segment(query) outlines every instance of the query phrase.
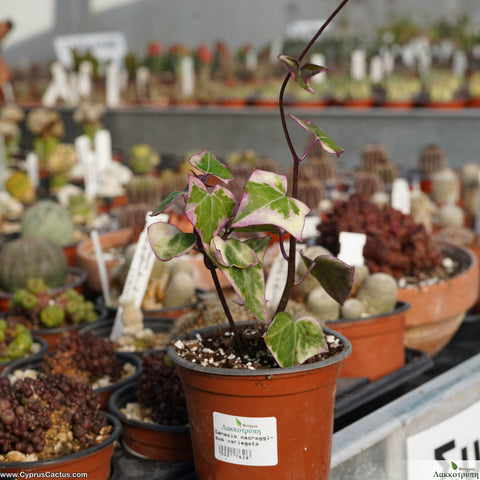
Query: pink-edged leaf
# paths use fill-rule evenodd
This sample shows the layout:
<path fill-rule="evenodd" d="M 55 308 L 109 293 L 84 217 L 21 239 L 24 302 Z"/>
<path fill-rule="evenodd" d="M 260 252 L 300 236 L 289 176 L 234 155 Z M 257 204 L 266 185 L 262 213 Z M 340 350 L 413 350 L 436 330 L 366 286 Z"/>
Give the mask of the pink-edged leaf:
<path fill-rule="evenodd" d="M 151 216 L 157 216 L 174 203 L 178 198 L 182 196 L 185 198 L 186 194 L 188 190 L 188 186 L 182 191 L 176 191 L 169 194 L 161 203 L 150 215 Z"/>
<path fill-rule="evenodd" d="M 190 164 L 194 167 L 208 175 L 211 175 L 221 180 L 226 184 L 227 184 L 234 179 L 233 175 L 224 164 L 217 159 L 211 150 L 205 150 L 201 152 L 193 155 L 189 159 Z"/>
<path fill-rule="evenodd" d="M 217 184 L 211 192 L 209 192 L 202 181 L 194 176 L 190 176 L 187 200 L 185 211 L 187 217 L 201 237 L 203 243 L 209 244 L 213 237 L 219 234 L 231 219 L 234 209 L 237 204 L 235 196 L 228 190 Z"/>
<path fill-rule="evenodd" d="M 280 367 L 291 367 L 301 364 L 310 358 L 320 353 L 328 351 L 328 347 L 320 322 L 312 316 L 306 316 L 293 320 L 291 316 L 285 312 L 280 312 L 274 319 L 270 325 L 267 332 L 264 336 L 266 344 Z"/>
<path fill-rule="evenodd" d="M 221 264 L 214 255 L 212 259 L 230 283 L 240 299 L 251 314 L 259 320 L 266 323 L 268 322 L 268 311 L 265 298 L 265 280 L 263 268 L 263 258 L 271 237 L 267 237 L 251 239 L 243 242 L 256 253 L 258 260 L 256 264 L 241 268 L 234 266 L 228 267 Z"/>
<path fill-rule="evenodd" d="M 147 230 L 147 234 L 150 245 L 156 256 L 163 261 L 167 261 L 175 257 L 181 256 L 185 254 L 195 245 L 196 241 L 195 234 L 182 232 L 179 228 L 171 224 L 163 222 L 151 223 Z"/>
<path fill-rule="evenodd" d="M 327 68 L 322 66 L 316 65 L 311 63 L 307 63 L 302 66 L 300 66 L 298 62 L 295 58 L 285 55 L 279 55 L 279 59 L 286 67 L 290 73 L 294 81 L 304 89 L 311 93 L 315 93 L 309 82 L 312 77 L 327 70 Z"/>
<path fill-rule="evenodd" d="M 310 121 L 308 120 L 299 118 L 292 114 L 288 115 L 299 124 L 303 128 L 314 135 L 316 139 L 327 152 L 336 154 L 338 158 L 344 151 L 341 147 L 336 144 L 326 133 Z"/>
<path fill-rule="evenodd" d="M 310 273 L 316 278 L 329 295 L 339 303 L 343 304 L 350 294 L 353 285 L 354 273 L 354 267 L 347 264 L 334 256 L 328 255 L 321 255 L 312 260 L 304 255 L 301 250 L 300 254 L 307 268 L 310 268 L 311 264 L 315 263 Z"/>
<path fill-rule="evenodd" d="M 249 247 L 247 243 L 234 238 L 223 240 L 220 236 L 215 236 L 210 243 L 212 254 L 215 256 L 219 263 L 226 267 L 230 267 L 234 266 L 239 268 L 243 268 L 256 265 L 259 261 L 258 257 L 254 250 Z"/>
<path fill-rule="evenodd" d="M 256 225 L 267 226 L 272 232 L 276 227 L 284 230 L 292 235 L 300 241 L 302 240 L 302 233 L 306 217 L 310 210 L 304 203 L 287 195 L 287 178 L 283 175 L 261 170 L 254 170 L 245 185 L 245 191 L 232 224 L 234 228 L 242 228 Z"/>

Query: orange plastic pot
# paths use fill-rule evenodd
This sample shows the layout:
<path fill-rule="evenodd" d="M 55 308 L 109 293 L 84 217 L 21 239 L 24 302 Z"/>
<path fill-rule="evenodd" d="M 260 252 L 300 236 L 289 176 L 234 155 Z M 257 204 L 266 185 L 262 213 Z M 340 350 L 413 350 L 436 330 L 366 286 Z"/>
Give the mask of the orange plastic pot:
<path fill-rule="evenodd" d="M 343 362 L 351 352 L 351 344 L 346 338 L 325 327 L 325 334 L 335 334 L 345 347 L 340 354 L 325 361 L 288 368 L 278 368 L 259 370 L 234 370 L 196 365 L 178 356 L 171 345 L 168 350 L 169 356 L 176 365 L 185 393 L 197 476 L 199 480 L 219 479 L 238 480 L 247 478 L 267 480 L 286 479 L 327 479 L 329 474 L 336 383 Z M 203 337 L 218 327 L 212 326 L 197 330 Z"/>
<path fill-rule="evenodd" d="M 193 454 L 190 433 L 190 428 L 187 426 L 174 426 L 143 422 L 128 418 L 121 410 L 127 403 L 136 401 L 134 393 L 134 384 L 131 383 L 114 392 L 110 398 L 109 405 L 109 411 L 118 418 L 122 425 L 122 445 L 129 452 L 141 457 L 153 460 L 167 462 L 189 462 L 193 461 Z"/>
<path fill-rule="evenodd" d="M 410 348 L 422 350 L 430 356 L 436 355 L 447 345 L 462 323 L 467 311 L 474 305 L 478 297 L 479 287 L 479 271 L 477 259 L 471 250 L 457 245 L 441 244 L 441 250 L 444 256 L 450 256 L 460 261 L 462 268 L 459 274 L 451 278 L 432 285 L 426 285 L 416 288 L 400 288 L 398 294 L 398 300 L 410 303 L 410 308 L 406 314 L 405 345 Z"/>
<path fill-rule="evenodd" d="M 53 459 L 33 462 L 9 462 L 0 464 L 0 471 L 11 479 L 15 473 L 15 478 L 30 478 L 55 477 L 62 478 L 78 476 L 80 472 L 87 478 L 98 480 L 109 480 L 111 472 L 111 461 L 113 454 L 115 441 L 119 438 L 121 431 L 121 424 L 115 417 L 107 413 L 102 412 L 102 415 L 107 416 L 109 422 L 113 427 L 112 431 L 108 438 L 99 444 L 95 446 L 76 453 Z M 6 474 L 12 474 L 12 477 L 10 477 Z"/>
<path fill-rule="evenodd" d="M 352 345 L 352 353 L 344 362 L 340 377 L 365 377 L 374 381 L 403 367 L 405 363 L 405 353 L 404 340 L 406 313 L 409 308 L 409 303 L 399 302 L 394 310 L 386 314 L 372 316 L 367 318 L 345 319 L 326 323 L 329 327 L 348 338 Z"/>

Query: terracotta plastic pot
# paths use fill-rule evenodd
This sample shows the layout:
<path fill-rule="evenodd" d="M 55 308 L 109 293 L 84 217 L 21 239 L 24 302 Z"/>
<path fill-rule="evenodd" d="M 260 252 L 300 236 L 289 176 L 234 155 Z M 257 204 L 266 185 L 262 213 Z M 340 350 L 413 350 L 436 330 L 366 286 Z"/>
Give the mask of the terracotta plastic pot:
<path fill-rule="evenodd" d="M 101 283 L 98 268 L 98 263 L 96 257 L 92 240 L 88 239 L 80 243 L 76 249 L 76 259 L 77 263 L 86 273 L 87 278 L 86 283 L 91 290 L 98 292 L 102 292 Z M 133 229 L 129 228 L 126 228 L 115 231 L 106 233 L 99 235 L 99 240 L 102 250 L 106 251 L 111 248 L 124 247 L 128 246 L 132 242 Z M 122 264 L 122 260 L 105 260 L 105 266 L 110 281 L 113 275 L 113 270 L 117 267 Z"/>
<path fill-rule="evenodd" d="M 111 461 L 113 454 L 115 441 L 119 438 L 121 431 L 121 424 L 115 417 L 107 413 L 102 412 L 108 419 L 113 428 L 111 434 L 106 440 L 95 446 L 73 454 L 54 459 L 31 462 L 12 462 L 0 464 L 0 472 L 15 474 L 19 478 L 29 478 L 28 475 L 31 474 L 32 478 L 49 477 L 72 477 L 80 473 L 85 474 L 85 478 L 100 480 L 109 480 L 111 472 Z"/>
<path fill-rule="evenodd" d="M 21 358 L 22 359 L 34 360 L 40 358 L 47 352 L 48 348 L 48 343 L 43 339 L 39 337 L 33 336 L 33 341 L 35 345 L 36 343 L 40 347 L 38 353 L 30 354 L 26 356 Z M 14 362 L 21 359 L 12 360 L 0 362 L 0 373 L 6 368 Z"/>
<path fill-rule="evenodd" d="M 190 434 L 190 428 L 187 426 L 166 426 L 129 419 L 121 410 L 127 403 L 136 401 L 134 393 L 134 384 L 129 384 L 114 392 L 110 398 L 109 405 L 109 411 L 119 419 L 122 425 L 122 445 L 127 451 L 144 458 L 166 462 L 189 462 L 193 461 L 193 453 Z"/>
<path fill-rule="evenodd" d="M 474 305 L 478 297 L 479 285 L 479 273 L 478 262 L 471 250 L 457 245 L 441 244 L 441 250 L 444 255 L 455 258 L 461 262 L 463 268 L 459 274 L 447 280 L 438 283 L 417 288 L 405 288 L 399 289 L 398 300 L 410 303 L 410 308 L 406 313 L 405 345 L 410 348 L 424 351 L 428 355 L 433 356 L 440 352 L 452 338 L 462 323 L 467 311 Z"/>
<path fill-rule="evenodd" d="M 71 288 L 75 290 L 79 293 L 82 293 L 87 277 L 85 272 L 83 269 L 76 267 L 67 267 L 67 277 L 71 278 L 65 284 L 65 285 L 51 289 L 49 292 L 53 295 L 58 294 L 66 290 Z M 3 292 L 5 291 L 0 291 L 0 312 L 6 312 L 9 308 L 9 303 L 13 296 L 13 293 Z"/>
<path fill-rule="evenodd" d="M 351 343 L 344 337 L 325 327 L 325 333 L 337 335 L 345 347 L 340 354 L 325 361 L 288 368 L 278 368 L 258 370 L 234 370 L 196 365 L 178 356 L 171 345 L 167 352 L 176 365 L 185 393 L 193 447 L 196 472 L 199 480 L 218 479 L 234 480 L 247 478 L 267 480 L 280 479 L 327 479 L 329 472 L 336 382 L 343 362 L 351 352 Z M 198 330 L 204 336 L 218 327 L 213 326 Z"/>
<path fill-rule="evenodd" d="M 343 319 L 333 322 L 327 322 L 327 326 L 348 338 L 352 345 L 352 354 L 344 362 L 340 377 L 365 377 L 374 381 L 403 367 L 405 363 L 405 355 L 404 338 L 406 313 L 411 305 L 404 302 L 398 302 L 395 309 L 391 312 L 366 318 L 348 319 Z"/>
<path fill-rule="evenodd" d="M 122 364 L 131 363 L 135 368 L 133 375 L 107 386 L 92 389 L 97 395 L 100 406 L 100 408 L 105 409 L 108 407 L 109 400 L 113 392 L 127 384 L 135 381 L 140 376 L 142 369 L 141 357 L 131 354 L 122 352 L 115 353 Z M 33 359 L 29 358 L 25 359 L 21 359 L 10 363 L 0 374 L 0 376 L 10 376 L 17 370 L 25 370 L 30 369 L 40 371 L 42 359 L 41 357 Z"/>

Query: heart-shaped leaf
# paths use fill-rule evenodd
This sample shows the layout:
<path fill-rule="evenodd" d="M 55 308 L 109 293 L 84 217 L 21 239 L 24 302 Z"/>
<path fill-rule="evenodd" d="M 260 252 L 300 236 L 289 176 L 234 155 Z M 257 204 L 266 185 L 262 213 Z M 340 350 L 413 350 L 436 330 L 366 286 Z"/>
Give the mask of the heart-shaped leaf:
<path fill-rule="evenodd" d="M 349 265 L 335 257 L 330 255 L 320 255 L 313 260 L 307 257 L 301 251 L 300 254 L 308 269 L 312 263 L 315 263 L 310 273 L 318 280 L 321 285 L 331 297 L 341 304 L 349 297 L 353 285 L 354 273 L 354 267 Z"/>
<path fill-rule="evenodd" d="M 189 181 L 189 187 L 185 212 L 187 217 L 194 226 L 201 237 L 203 243 L 209 244 L 214 236 L 219 234 L 222 230 L 232 218 L 233 211 L 237 204 L 236 199 L 230 191 L 218 185 L 210 193 L 201 180 L 191 175 Z"/>
<path fill-rule="evenodd" d="M 211 150 L 205 150 L 190 157 L 189 161 L 192 166 L 203 172 L 208 175 L 211 175 L 221 180 L 226 184 L 227 184 L 234 179 L 233 175 L 224 164 L 217 159 Z"/>
<path fill-rule="evenodd" d="M 227 267 L 231 267 L 234 266 L 239 268 L 243 268 L 256 265 L 259 262 L 258 257 L 254 250 L 249 247 L 247 243 L 234 238 L 223 240 L 220 236 L 215 236 L 211 242 L 211 250 L 220 264 Z"/>
<path fill-rule="evenodd" d="M 299 124 L 303 128 L 313 134 L 316 138 L 316 139 L 327 152 L 336 154 L 338 158 L 344 151 L 341 147 L 336 144 L 326 133 L 310 121 L 305 119 L 301 119 L 292 114 L 288 115 Z"/>
<path fill-rule="evenodd" d="M 257 264 L 242 268 L 234 267 L 227 267 L 219 263 L 215 257 L 212 259 L 230 283 L 249 312 L 259 320 L 266 323 L 268 322 L 268 312 L 265 299 L 265 280 L 263 268 L 263 257 L 266 249 L 269 243 L 270 237 L 263 237 L 265 238 L 250 239 L 244 242 L 249 247 L 256 253 L 258 260 Z"/>
<path fill-rule="evenodd" d="M 290 315 L 285 312 L 281 312 L 274 319 L 264 337 L 266 344 L 280 367 L 289 367 L 301 364 L 310 358 L 320 353 L 328 351 L 328 347 L 320 323 L 314 317 L 306 316 L 300 318 L 294 321 Z"/>
<path fill-rule="evenodd" d="M 282 228 L 300 241 L 302 240 L 302 232 L 306 217 L 310 210 L 304 203 L 287 195 L 287 177 L 269 171 L 255 170 L 245 184 L 245 193 L 242 198 L 233 222 L 232 227 L 266 226 L 273 231 L 275 227 Z"/>
<path fill-rule="evenodd" d="M 194 233 L 184 233 L 179 228 L 174 225 L 163 222 L 151 223 L 147 230 L 147 234 L 151 247 L 158 258 L 163 261 L 166 261 L 185 254 L 196 244 L 196 237 Z"/>

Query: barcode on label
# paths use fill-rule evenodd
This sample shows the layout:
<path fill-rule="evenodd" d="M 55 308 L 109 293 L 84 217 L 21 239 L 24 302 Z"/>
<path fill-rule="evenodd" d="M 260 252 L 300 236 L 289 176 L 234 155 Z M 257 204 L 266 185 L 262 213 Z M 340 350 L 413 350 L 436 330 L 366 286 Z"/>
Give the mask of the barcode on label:
<path fill-rule="evenodd" d="M 219 454 L 226 458 L 236 458 L 246 460 L 252 459 L 252 450 L 250 449 L 241 448 L 222 445 L 218 445 L 219 450 Z"/>

